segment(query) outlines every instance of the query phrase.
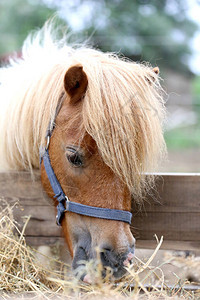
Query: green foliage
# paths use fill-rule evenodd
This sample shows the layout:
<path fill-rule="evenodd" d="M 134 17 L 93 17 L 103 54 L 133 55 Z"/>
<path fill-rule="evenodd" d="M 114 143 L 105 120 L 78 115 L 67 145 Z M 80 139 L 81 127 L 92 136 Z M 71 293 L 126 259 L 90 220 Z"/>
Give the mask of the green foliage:
<path fill-rule="evenodd" d="M 23 0 L 0 0 L 0 35 L 1 39 L 0 48 L 0 55 L 6 54 L 19 50 L 21 46 L 23 41 L 27 35 L 30 31 L 42 26 L 47 19 L 55 12 L 51 9 L 46 7 L 41 1 L 37 0 L 33 1 Z"/>
<path fill-rule="evenodd" d="M 200 76 L 196 76 L 193 81 L 192 88 L 193 86 L 193 91 L 194 95 L 200 99 Z"/>
<path fill-rule="evenodd" d="M 165 133 L 165 138 L 167 145 L 168 149 L 177 150 L 185 149 L 190 148 L 200 148 L 200 77 L 196 76 L 193 80 L 192 84 L 193 104 L 193 110 L 196 114 L 198 118 L 197 120 L 197 124 L 190 126 L 185 127 L 181 127 L 170 130 Z"/>
<path fill-rule="evenodd" d="M 62 17 L 70 23 L 70 15 L 79 16 L 83 11 L 90 10 L 86 17 L 87 21 L 82 27 L 81 34 L 85 33 L 92 36 L 92 41 L 101 48 L 106 51 L 120 51 L 124 54 L 134 59 L 149 61 L 154 65 L 166 66 L 183 71 L 188 71 L 188 59 L 191 54 L 190 41 L 194 34 L 198 28 L 196 24 L 188 18 L 187 12 L 190 1 L 172 0 L 139 0 L 135 1 L 129 0 L 106 0 L 97 2 L 90 0 L 84 1 L 78 0 L 74 0 L 74 5 L 69 6 L 67 1 L 51 2 L 58 10 L 62 10 Z"/>
<path fill-rule="evenodd" d="M 133 46 L 129 45 L 123 48 L 130 55 L 135 55 L 140 57 L 144 60 L 150 61 L 154 64 L 166 65 L 178 69 L 186 69 L 182 59 L 192 52 L 191 51 L 189 45 L 189 41 L 197 28 L 194 23 L 187 19 L 185 12 L 184 14 L 185 5 L 185 1 L 173 1 L 179 13 L 175 13 L 171 10 L 167 10 L 167 6 L 171 1 L 130 1 L 128 0 L 118 1 L 119 5 L 115 5 L 107 0 L 107 6 L 110 2 L 110 9 L 111 13 L 110 17 L 110 21 L 107 28 L 107 32 L 110 31 L 110 36 L 112 36 L 114 31 L 114 36 L 120 35 L 122 39 L 125 35 L 129 38 L 133 37 Z M 134 45 L 140 45 L 140 51 L 134 53 Z M 115 23 L 115 27 L 111 25 Z M 123 46 L 123 38 L 121 45 Z M 115 42 L 113 45 L 115 48 Z M 181 13 L 181 19 L 180 16 L 180 11 Z"/>
<path fill-rule="evenodd" d="M 196 76 L 193 81 L 192 84 L 193 101 L 194 107 L 195 107 L 195 111 L 197 112 L 199 120 L 200 120 L 200 76 Z"/>
<path fill-rule="evenodd" d="M 191 126 L 183 128 L 176 128 L 165 133 L 165 139 L 167 146 L 168 149 L 171 150 L 177 150 L 189 148 L 199 148 L 200 146 L 200 123 L 194 126 Z"/>

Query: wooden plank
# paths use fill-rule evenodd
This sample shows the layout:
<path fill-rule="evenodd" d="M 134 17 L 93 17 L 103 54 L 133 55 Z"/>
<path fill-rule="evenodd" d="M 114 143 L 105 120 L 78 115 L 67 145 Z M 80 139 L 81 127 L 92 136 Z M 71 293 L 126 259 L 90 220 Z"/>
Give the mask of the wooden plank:
<path fill-rule="evenodd" d="M 145 240 L 153 238 L 154 234 L 160 237 L 164 235 L 165 240 L 190 241 L 200 241 L 200 213 L 179 213 L 177 212 L 173 213 L 165 212 L 167 213 L 159 212 L 149 212 L 145 214 L 141 213 L 136 216 L 133 215 L 133 222 L 132 220 L 133 228 L 133 233 L 135 230 L 136 234 L 135 235 L 136 239 L 140 239 Z"/>
<path fill-rule="evenodd" d="M 28 172 L 20 172 L 15 171 L 11 172 L 0 172 L 0 196 L 2 197 L 6 197 L 13 198 L 13 200 L 20 198 L 28 200 L 32 200 L 34 198 L 43 198 L 45 197 L 43 192 L 42 189 L 40 181 L 40 175 L 39 171 L 34 172 L 32 175 Z M 26 201 L 23 203 L 21 203 L 26 205 Z M 34 202 L 31 202 L 31 206 L 32 204 Z M 37 204 L 39 205 L 40 201 Z"/>
<path fill-rule="evenodd" d="M 176 241 L 164 240 L 160 249 L 171 250 L 200 250 L 200 242 L 192 241 Z M 52 237 L 42 236 L 28 236 L 27 235 L 26 240 L 28 244 L 34 247 L 36 247 L 40 245 L 49 245 L 49 246 L 57 244 L 64 246 L 66 245 L 64 238 L 62 236 L 58 237 L 56 236 Z M 150 240 L 142 240 L 138 239 L 136 242 L 136 248 L 147 249 L 155 249 L 157 245 L 156 239 L 155 238 Z"/>
<path fill-rule="evenodd" d="M 26 236 L 26 240 L 27 244 L 32 245 L 30 246 L 36 247 L 40 245 L 46 245 L 51 246 L 57 244 L 62 245 L 62 246 L 66 245 L 65 240 L 62 236 L 52 236 L 54 237 L 46 236 Z"/>
<path fill-rule="evenodd" d="M 192 250 L 196 249 L 200 249 L 200 174 L 159 174 L 156 185 L 157 187 L 148 198 L 145 202 L 143 207 L 140 207 L 133 201 L 133 228 L 132 230 L 138 242 L 139 247 L 149 247 L 153 245 L 151 242 L 155 233 L 159 237 L 164 236 L 164 242 L 162 248 L 169 249 L 178 249 L 181 245 L 181 249 L 188 249 Z"/>
<path fill-rule="evenodd" d="M 199 253 L 200 247 L 200 241 L 176 241 L 164 240 L 160 249 L 171 250 L 187 250 L 194 251 L 198 250 L 198 254 Z M 142 240 L 138 239 L 136 243 L 136 248 L 147 249 L 155 249 L 157 245 L 156 239 Z"/>
<path fill-rule="evenodd" d="M 160 174 L 157 178 L 156 190 L 152 191 L 152 195 L 147 198 L 145 202 L 145 211 L 148 212 L 172 212 L 200 212 L 200 174 L 195 174 L 191 173 L 185 174 L 177 173 L 165 174 Z M 133 210 L 139 211 L 140 207 L 135 203 L 133 203 Z"/>
<path fill-rule="evenodd" d="M 19 206 L 14 208 L 14 212 L 15 220 L 19 223 L 22 228 L 23 224 L 23 221 L 22 216 L 31 216 L 31 218 L 28 224 L 27 228 L 25 232 L 27 236 L 42 236 L 59 237 L 61 234 L 61 227 L 57 226 L 55 220 L 55 210 L 53 206 L 36 206 L 36 204 L 33 208 L 33 206 L 24 206 L 24 210 L 22 210 Z"/>
<path fill-rule="evenodd" d="M 22 229 L 24 222 L 23 216 L 31 216 L 31 218 L 26 229 L 25 233 L 27 238 L 32 236 L 37 237 L 46 237 L 54 239 L 60 237 L 62 231 L 60 227 L 56 225 L 55 220 L 55 207 L 53 206 L 53 202 L 46 194 L 43 190 L 41 184 L 40 179 L 40 175 L 39 171 L 35 171 L 32 175 L 28 172 L 14 172 L 0 173 L 0 199 L 3 198 L 11 205 L 17 204 L 14 208 L 14 218 Z M 38 238 L 38 244 L 39 246 L 42 238 Z"/>
<path fill-rule="evenodd" d="M 164 239 L 163 248 L 172 249 L 184 248 L 188 250 L 200 249 L 200 174 L 159 174 L 157 180 L 157 191 L 152 192 L 152 195 L 146 200 L 142 206 L 138 206 L 133 200 L 133 212 L 132 231 L 137 240 L 137 246 L 146 248 L 155 247 L 155 241 L 154 237 L 155 233 L 159 237 L 163 235 Z M 10 204 L 14 204 L 18 199 L 19 203 L 14 209 L 15 218 L 23 227 L 23 221 L 22 216 L 32 215 L 27 227 L 26 232 L 27 239 L 29 243 L 34 245 L 42 243 L 54 243 L 61 235 L 61 229 L 55 223 L 55 209 L 52 204 L 52 200 L 49 199 L 43 191 L 41 185 L 39 172 L 34 172 L 34 182 L 31 175 L 26 172 L 11 172 L 7 173 L 0 173 L 0 198 L 5 198 Z"/>

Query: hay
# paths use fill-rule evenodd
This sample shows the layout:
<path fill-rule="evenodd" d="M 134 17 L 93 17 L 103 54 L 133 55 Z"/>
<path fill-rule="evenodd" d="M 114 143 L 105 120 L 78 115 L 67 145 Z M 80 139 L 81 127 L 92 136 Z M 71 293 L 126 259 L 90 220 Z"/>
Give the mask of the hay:
<path fill-rule="evenodd" d="M 47 279 L 47 275 L 51 274 L 56 277 L 58 274 L 52 271 L 44 269 L 44 266 L 40 265 L 36 255 L 36 251 L 28 247 L 25 240 L 24 234 L 29 218 L 26 218 L 24 224 L 23 228 L 20 232 L 19 226 L 13 217 L 13 210 L 15 206 L 10 207 L 5 201 L 1 200 L 0 215 L 0 290 L 5 293 L 12 293 L 16 294 L 33 291 L 37 291 L 40 295 L 44 295 L 47 292 L 51 291 L 52 294 L 57 292 L 60 288 L 59 285 L 52 282 Z"/>
<path fill-rule="evenodd" d="M 13 210 L 15 206 L 10 206 L 3 200 L 1 200 L 0 215 L 0 291 L 2 299 L 18 298 L 29 299 L 102 299 L 170 299 L 178 299 L 181 295 L 182 299 L 195 298 L 195 293 L 185 290 L 184 283 L 178 282 L 178 287 L 171 288 L 167 287 L 164 281 L 164 276 L 160 268 L 150 266 L 152 261 L 160 247 L 162 243 L 162 239 L 160 240 L 154 252 L 147 262 L 145 263 L 136 258 L 134 266 L 130 265 L 127 269 L 128 275 L 117 283 L 113 281 L 109 269 L 106 278 L 102 279 L 100 275 L 101 271 L 101 264 L 97 262 L 95 266 L 93 262 L 85 263 L 85 268 L 93 280 L 93 284 L 89 285 L 85 284 L 71 274 L 70 267 L 62 262 L 54 258 L 46 257 L 48 263 L 45 267 L 38 258 L 38 251 L 27 246 L 24 234 L 29 218 L 24 219 L 24 226 L 20 231 L 19 226 L 13 217 Z M 146 285 L 152 274 L 157 278 L 150 288 Z M 144 271 L 146 272 L 142 279 L 141 275 Z"/>

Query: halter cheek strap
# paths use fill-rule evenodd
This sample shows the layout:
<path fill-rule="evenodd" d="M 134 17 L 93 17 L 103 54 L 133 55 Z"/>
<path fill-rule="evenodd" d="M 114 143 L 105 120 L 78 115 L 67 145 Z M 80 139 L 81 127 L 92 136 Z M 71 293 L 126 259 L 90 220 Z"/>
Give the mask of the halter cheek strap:
<path fill-rule="evenodd" d="M 55 174 L 50 160 L 48 148 L 50 140 L 51 134 L 52 132 L 48 131 L 47 140 L 47 145 L 45 149 L 40 149 L 40 164 L 43 161 L 46 172 L 47 175 L 52 188 L 55 195 L 53 196 L 58 200 L 56 221 L 57 225 L 61 226 L 61 221 L 63 217 L 65 212 L 69 211 L 74 213 L 86 216 L 98 218 L 105 219 L 120 221 L 131 224 L 132 214 L 128 211 L 120 210 L 105 208 L 95 207 L 69 201 L 68 197 L 65 194 Z"/>

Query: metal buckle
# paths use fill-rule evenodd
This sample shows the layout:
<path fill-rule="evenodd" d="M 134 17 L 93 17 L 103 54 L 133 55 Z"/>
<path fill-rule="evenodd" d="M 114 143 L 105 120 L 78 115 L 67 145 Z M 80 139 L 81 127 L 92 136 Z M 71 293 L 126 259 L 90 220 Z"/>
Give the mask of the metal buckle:
<path fill-rule="evenodd" d="M 60 224 L 58 219 L 58 215 L 56 215 L 56 225 L 60 226 Z"/>
<path fill-rule="evenodd" d="M 69 199 L 65 194 L 66 204 L 66 208 L 64 212 L 67 212 L 69 209 L 69 203 L 70 203 Z"/>
<path fill-rule="evenodd" d="M 46 138 L 46 145 L 45 149 L 47 150 L 49 147 L 50 140 L 50 136 L 48 135 Z"/>

